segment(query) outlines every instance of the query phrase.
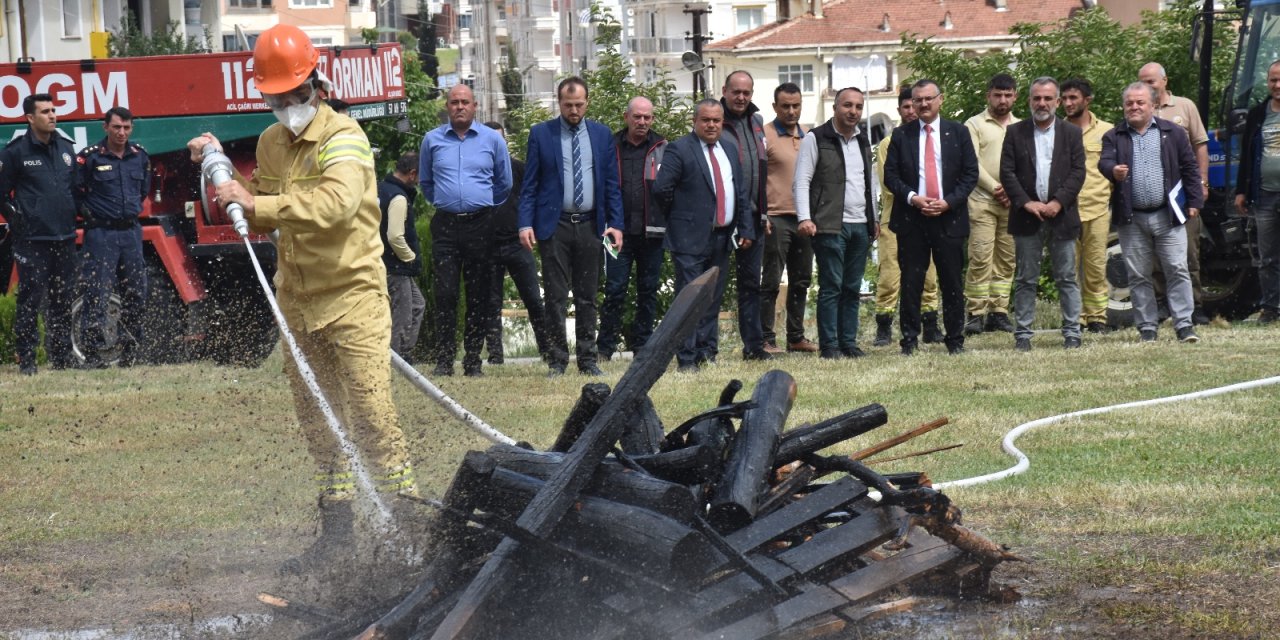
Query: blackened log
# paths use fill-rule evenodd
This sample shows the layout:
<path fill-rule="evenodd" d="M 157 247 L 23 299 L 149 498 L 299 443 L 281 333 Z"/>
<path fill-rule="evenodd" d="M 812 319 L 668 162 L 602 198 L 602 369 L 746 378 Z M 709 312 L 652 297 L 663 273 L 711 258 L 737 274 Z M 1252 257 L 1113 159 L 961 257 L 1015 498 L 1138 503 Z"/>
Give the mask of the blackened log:
<path fill-rule="evenodd" d="M 650 398 L 646 395 L 636 403 L 633 418 L 627 425 L 621 437 L 620 445 L 624 453 L 630 456 L 646 455 L 657 453 L 661 445 L 665 430 L 662 423 Z"/>
<path fill-rule="evenodd" d="M 688 524 L 692 522 L 695 505 L 694 495 L 689 489 L 681 484 L 629 469 L 620 464 L 607 462 L 600 465 L 594 476 L 584 489 L 582 493 L 626 504 L 638 506 L 658 512 Z M 531 452 L 514 447 L 499 444 L 489 448 L 488 453 L 503 468 L 543 480 L 550 478 L 564 459 L 564 454 Z"/>
<path fill-rule="evenodd" d="M 709 481 L 714 478 L 721 468 L 724 448 L 727 444 L 727 439 L 720 442 L 718 447 L 711 443 L 693 445 L 671 451 L 644 456 L 636 456 L 631 459 L 652 475 L 666 481 L 683 485 L 698 485 Z M 723 434 L 722 429 L 717 430 Z"/>
<path fill-rule="evenodd" d="M 796 384 L 791 375 L 781 370 L 772 370 L 762 376 L 753 393 L 754 408 L 746 412 L 736 435 L 721 478 L 717 485 L 707 518 L 719 531 L 733 531 L 751 522 L 767 489 L 767 484 L 782 431 L 795 398 Z"/>
<path fill-rule="evenodd" d="M 579 397 L 565 421 L 561 431 L 550 451 L 561 452 L 566 452 L 578 438 L 586 426 L 604 404 L 610 393 L 609 385 L 602 383 L 588 383 L 583 386 Z"/>
<path fill-rule="evenodd" d="M 702 534 L 683 523 L 650 510 L 591 496 L 583 496 L 555 530 L 552 540 L 587 553 L 636 570 L 674 578 L 683 582 L 696 580 L 723 561 L 723 557 L 713 549 Z M 544 486 L 544 481 L 499 467 L 490 480 L 490 494 L 484 508 L 499 513 L 520 513 L 526 503 Z"/>
<path fill-rule="evenodd" d="M 857 436 L 887 423 L 888 419 L 886 408 L 879 404 L 871 404 L 810 426 L 801 427 L 784 433 L 780 442 L 776 460 L 777 465 L 786 464 L 827 447 Z"/>

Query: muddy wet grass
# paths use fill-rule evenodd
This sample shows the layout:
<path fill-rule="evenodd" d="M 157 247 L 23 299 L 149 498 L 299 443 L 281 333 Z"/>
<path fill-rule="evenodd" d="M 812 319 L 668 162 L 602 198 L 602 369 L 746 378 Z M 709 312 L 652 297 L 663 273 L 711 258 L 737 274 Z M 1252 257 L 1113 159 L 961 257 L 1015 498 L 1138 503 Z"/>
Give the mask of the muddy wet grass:
<path fill-rule="evenodd" d="M 274 569 L 313 536 L 311 467 L 276 353 L 258 370 L 189 365 L 19 376 L 14 365 L 0 368 L 0 637 L 25 630 L 113 629 L 122 632 L 164 623 L 187 638 L 200 620 L 265 613 L 253 594 L 282 587 Z M 866 623 L 845 635 L 870 638 L 1097 638 L 1273 637 L 1280 624 L 1280 482 L 1280 388 L 1271 387 L 1177 404 L 1089 417 L 1030 432 L 1018 443 L 1033 459 L 1029 473 L 997 483 L 948 491 L 973 527 L 1033 561 L 1001 566 L 995 577 L 1026 596 L 1014 606 L 928 598 L 913 611 Z M 937 482 L 985 473 L 1011 465 L 998 444 L 1006 432 L 1021 422 L 1067 411 L 1180 393 L 1280 374 L 1280 329 L 1243 325 L 1204 328 L 1200 345 L 1178 345 L 1168 329 L 1156 345 L 1138 345 L 1133 330 L 1086 338 L 1085 348 L 1065 353 L 1056 334 L 1038 334 L 1031 354 L 1015 353 L 1009 334 L 977 336 L 964 357 L 948 357 L 940 346 L 903 359 L 893 348 L 874 349 L 862 360 L 830 362 L 797 353 L 766 363 L 740 361 L 735 345 L 726 345 L 718 363 L 695 375 L 668 372 L 650 394 L 668 428 L 713 405 L 724 383 L 739 377 L 750 388 L 771 367 L 794 375 L 799 389 L 790 427 L 872 402 L 886 406 L 891 424 L 848 444 L 848 452 L 944 415 L 952 423 L 885 455 L 962 443 L 959 449 L 877 466 L 884 472 L 924 470 Z M 443 390 L 508 435 L 547 448 L 587 378 L 574 373 L 548 380 L 541 364 L 485 365 L 485 377 L 436 379 Z M 425 494 L 439 497 L 464 452 L 487 444 L 399 379 L 394 392 Z M 629 361 L 604 362 L 605 382 L 615 383 Z M 256 626 L 227 637 L 271 633 Z"/>

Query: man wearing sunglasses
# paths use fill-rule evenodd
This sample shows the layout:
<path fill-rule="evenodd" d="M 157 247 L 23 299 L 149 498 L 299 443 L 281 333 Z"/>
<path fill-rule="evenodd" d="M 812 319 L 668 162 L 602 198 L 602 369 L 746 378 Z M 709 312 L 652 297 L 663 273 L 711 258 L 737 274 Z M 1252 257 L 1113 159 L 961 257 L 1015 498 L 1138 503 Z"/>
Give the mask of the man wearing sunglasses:
<path fill-rule="evenodd" d="M 306 34 L 294 25 L 277 25 L 261 33 L 254 50 L 254 81 L 279 123 L 267 128 L 257 141 L 255 174 L 245 182 L 230 181 L 216 188 L 221 203 L 240 203 L 253 231 L 263 233 L 279 231 L 276 288 L 281 310 L 326 397 L 338 414 L 380 494 L 416 493 L 416 483 L 390 390 L 390 308 L 382 242 L 379 234 L 380 212 L 373 155 L 366 136 L 352 118 L 338 116 L 322 98 L 330 82 L 317 68 L 319 56 Z M 347 456 L 328 427 L 315 397 L 309 392 L 291 354 L 285 350 L 285 366 L 292 389 L 296 413 L 317 468 L 312 472 L 318 483 L 322 536 L 300 556 L 286 563 L 281 572 L 300 573 L 341 566 L 341 560 L 351 556 L 355 542 L 353 504 L 355 481 Z M 207 133 L 188 142 L 193 160 L 199 161 L 207 144 L 221 148 L 215 136 Z"/>

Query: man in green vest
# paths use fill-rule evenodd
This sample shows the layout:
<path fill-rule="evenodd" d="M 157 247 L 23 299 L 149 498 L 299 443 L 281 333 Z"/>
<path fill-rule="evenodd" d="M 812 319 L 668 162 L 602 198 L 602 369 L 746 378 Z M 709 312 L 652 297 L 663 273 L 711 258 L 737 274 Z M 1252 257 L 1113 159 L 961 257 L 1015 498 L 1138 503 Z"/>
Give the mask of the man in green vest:
<path fill-rule="evenodd" d="M 795 172 L 795 197 L 799 233 L 811 237 L 818 266 L 819 287 L 817 313 L 820 357 L 827 359 L 856 358 L 866 355 L 857 345 L 861 289 L 870 243 L 879 235 L 872 196 L 870 146 L 867 134 L 858 129 L 866 99 L 861 89 L 850 87 L 837 92 L 832 119 L 807 134 L 802 142 Z"/>

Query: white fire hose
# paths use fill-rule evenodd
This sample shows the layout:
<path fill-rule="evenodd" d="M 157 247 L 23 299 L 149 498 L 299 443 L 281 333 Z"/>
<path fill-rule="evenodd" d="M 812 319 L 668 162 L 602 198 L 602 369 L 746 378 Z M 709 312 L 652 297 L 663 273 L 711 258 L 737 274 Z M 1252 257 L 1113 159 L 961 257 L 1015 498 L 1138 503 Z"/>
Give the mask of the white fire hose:
<path fill-rule="evenodd" d="M 1019 437 L 1028 431 L 1074 418 L 1112 412 L 1124 409 L 1145 407 L 1215 396 L 1238 391 L 1253 389 L 1280 383 L 1280 376 L 1266 378 L 1249 381 L 1172 396 L 1123 403 L 1071 412 L 1034 420 L 1018 426 L 1006 434 L 1002 442 L 1002 449 L 1017 460 L 1016 464 L 1001 471 L 978 476 L 934 484 L 935 489 L 971 486 L 993 482 L 1023 473 L 1030 467 L 1030 459 L 1013 444 Z"/>

